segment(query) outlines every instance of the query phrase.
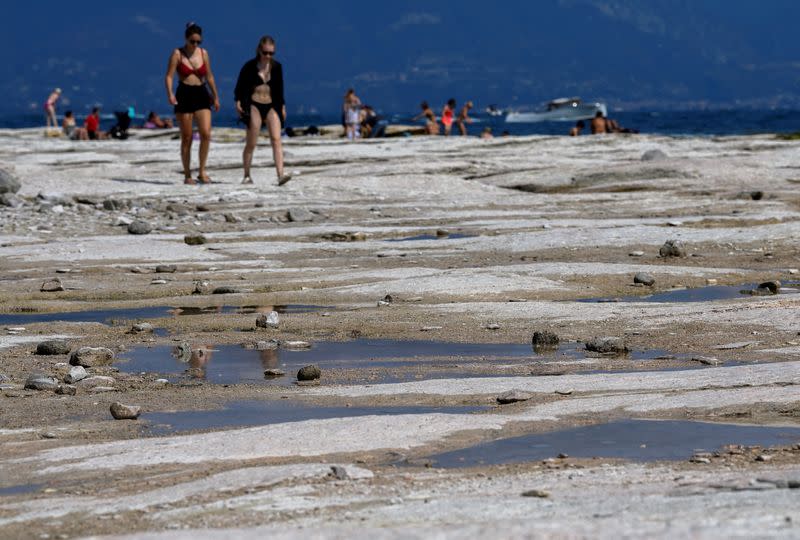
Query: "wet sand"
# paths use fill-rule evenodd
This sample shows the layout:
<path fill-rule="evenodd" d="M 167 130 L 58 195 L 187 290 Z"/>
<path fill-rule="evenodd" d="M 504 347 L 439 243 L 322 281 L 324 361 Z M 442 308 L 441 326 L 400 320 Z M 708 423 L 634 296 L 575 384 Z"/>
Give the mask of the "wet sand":
<path fill-rule="evenodd" d="M 71 537 L 201 538 L 224 533 L 240 537 L 460 537 L 491 533 L 504 536 L 649 537 L 748 535 L 795 538 L 800 520 L 800 441 L 793 434 L 756 448 L 738 425 L 800 428 L 800 296 L 798 143 L 761 136 L 708 138 L 643 136 L 498 138 L 491 140 L 420 137 L 352 143 L 311 139 L 286 141 L 287 169 L 301 173 L 279 189 L 265 144 L 256 149 L 254 186 L 240 185 L 241 131 L 218 129 L 210 156 L 210 186 L 183 186 L 176 141 L 168 137 L 82 143 L 43 139 L 40 130 L 0 130 L 0 162 L 22 181 L 19 208 L 0 207 L 0 376 L 0 491 L 0 532 L 6 537 Z M 726 448 L 699 448 L 679 459 L 640 463 L 612 436 L 610 455 L 542 458 L 488 465 L 479 458 L 460 468 L 437 468 L 436 457 L 492 441 L 633 420 L 699 420 L 731 425 Z M 34 355 L 37 343 L 53 337 L 66 339 L 71 349 L 106 346 L 116 352 L 113 365 L 86 369 L 96 379 L 77 383 L 75 396 L 23 389 L 27 376 L 38 372 L 64 380 L 68 355 Z M 605 335 L 620 338 L 630 352 L 612 356 L 586 351 L 586 342 Z M 143 407 L 139 421 L 114 420 L 108 410 L 113 401 Z M 318 383 L 296 385 L 296 370 L 307 361 L 323 369 Z M 560 337 L 559 349 L 533 350 L 532 335 L 546 330 Z M 275 306 L 303 306 L 280 310 L 278 328 L 258 328 L 255 319 Z M 760 296 L 736 292 L 770 280 L 782 281 L 780 293 Z M 658 251 L 668 239 L 683 242 L 685 257 L 661 257 Z M 527 394 L 524 401 L 500 406 L 496 398 L 508 390 Z M 186 364 L 169 352 L 183 343 L 196 352 Z M 65 291 L 41 292 L 43 282 L 59 277 Z M 128 234 L 128 223 L 146 221 L 150 234 Z M 156 332 L 129 333 L 133 324 L 147 321 Z M 646 150 L 663 150 L 663 160 L 642 161 Z M 651 274 L 653 286 L 634 284 L 636 273 Z M 263 369 L 283 369 L 283 377 L 262 379 Z M 199 233 L 207 242 L 188 246 L 183 237 Z M 309 342 L 309 351 L 291 351 L 290 341 Z M 668 436 L 655 441 L 670 455 Z"/>

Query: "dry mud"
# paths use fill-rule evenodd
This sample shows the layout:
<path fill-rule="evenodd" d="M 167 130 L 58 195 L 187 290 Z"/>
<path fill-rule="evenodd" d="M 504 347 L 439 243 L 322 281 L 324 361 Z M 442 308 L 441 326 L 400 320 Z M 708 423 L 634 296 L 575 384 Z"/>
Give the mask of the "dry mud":
<path fill-rule="evenodd" d="M 693 459 L 646 462 L 584 456 L 441 470 L 430 456 L 498 439 L 631 419 L 690 420 L 740 425 L 800 427 L 800 295 L 797 286 L 800 186 L 799 143 L 766 136 L 707 138 L 627 137 L 414 138 L 349 143 L 311 139 L 286 141 L 288 169 L 301 173 L 278 189 L 265 145 L 257 148 L 255 186 L 240 185 L 241 132 L 218 129 L 210 156 L 211 186 L 180 185 L 177 140 L 141 135 L 129 141 L 77 143 L 43 139 L 39 130 L 0 131 L 0 162 L 21 180 L 20 207 L 0 207 L 0 317 L 4 317 L 0 349 L 0 536 L 11 538 L 207 538 L 224 534 L 240 538 L 540 536 L 571 537 L 798 537 L 800 528 L 800 439 L 768 447 L 706 448 Z M 64 378 L 68 357 L 34 355 L 37 343 L 57 336 L 79 346 L 108 347 L 117 353 L 113 365 L 87 369 L 99 378 L 68 396 L 22 388 L 32 372 Z M 223 410 L 244 402 L 264 407 L 264 418 L 153 435 L 148 414 Z M 585 342 L 603 336 L 619 337 L 631 352 L 612 356 L 585 352 Z M 702 287 L 700 301 L 632 302 L 653 294 Z M 318 384 L 292 384 L 303 353 L 323 369 Z M 533 332 L 557 333 L 562 347 L 536 355 L 530 344 Z M 137 421 L 113 421 L 108 408 L 114 400 L 143 408 Z M 164 353 L 181 342 L 205 352 L 186 366 Z M 754 296 L 737 293 L 769 279 L 784 284 L 777 295 Z M 256 328 L 256 316 L 282 305 L 278 328 Z M 683 242 L 687 256 L 663 258 L 658 252 L 667 239 Z M 498 406 L 496 397 L 506 391 L 526 392 L 528 401 Z M 147 235 L 128 234 L 127 222 L 144 219 L 153 230 Z M 260 379 L 263 368 L 283 368 L 288 374 L 276 381 Z M 292 355 L 285 343 L 306 340 L 312 351 Z M 58 276 L 65 291 L 41 292 L 42 283 Z M 132 324 L 147 320 L 157 332 L 130 334 Z M 133 358 L 151 358 L 164 369 L 139 369 Z M 642 162 L 644 151 L 662 149 L 667 159 Z M 633 284 L 640 271 L 656 278 L 651 287 Z M 282 343 L 277 350 L 248 350 L 269 339 Z M 731 294 L 703 301 L 702 293 L 726 288 Z M 204 234 L 207 243 L 188 246 L 185 235 Z M 91 320 L 70 312 L 110 311 Z M 293 418 L 270 420 L 288 405 Z M 175 272 L 156 273 L 156 265 L 175 265 Z M 131 310 L 161 308 L 146 318 Z M 238 349 L 253 357 L 235 364 Z M 233 288 L 230 294 L 210 294 L 217 287 Z"/>

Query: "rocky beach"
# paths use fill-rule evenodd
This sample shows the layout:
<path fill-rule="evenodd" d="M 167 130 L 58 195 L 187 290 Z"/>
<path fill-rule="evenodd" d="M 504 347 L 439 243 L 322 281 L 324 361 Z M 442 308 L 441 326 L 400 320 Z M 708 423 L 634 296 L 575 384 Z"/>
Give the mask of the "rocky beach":
<path fill-rule="evenodd" d="M 253 185 L 241 185 L 242 130 L 216 129 L 209 161 L 210 185 L 183 186 L 178 142 L 171 131 L 138 132 L 128 141 L 75 142 L 42 137 L 41 129 L 0 130 L 0 536 L 7 538 L 277 538 L 650 537 L 798 537 L 800 529 L 800 142 L 767 135 L 716 137 L 625 136 L 460 138 L 412 137 L 348 142 L 307 137 L 288 139 L 283 144 L 292 181 L 278 188 L 266 138 L 255 151 Z"/>

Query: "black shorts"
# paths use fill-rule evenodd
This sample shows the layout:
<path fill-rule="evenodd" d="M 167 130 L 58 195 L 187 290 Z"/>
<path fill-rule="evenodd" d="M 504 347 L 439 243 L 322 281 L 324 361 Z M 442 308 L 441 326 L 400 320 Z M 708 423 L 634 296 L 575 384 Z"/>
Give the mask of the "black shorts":
<path fill-rule="evenodd" d="M 207 109 L 211 110 L 211 99 L 209 94 L 205 85 L 198 85 L 196 86 L 179 83 L 175 96 L 178 104 L 174 108 L 174 113 L 193 113 L 199 110 Z"/>
<path fill-rule="evenodd" d="M 262 125 L 266 125 L 267 118 L 270 110 L 274 110 L 276 112 L 281 123 L 281 127 L 284 128 L 284 119 L 282 115 L 282 111 L 277 110 L 272 103 L 266 104 L 251 101 L 249 106 L 255 107 L 257 110 L 262 120 Z M 246 126 L 250 124 L 250 109 L 246 108 L 244 117 L 242 119 Z"/>

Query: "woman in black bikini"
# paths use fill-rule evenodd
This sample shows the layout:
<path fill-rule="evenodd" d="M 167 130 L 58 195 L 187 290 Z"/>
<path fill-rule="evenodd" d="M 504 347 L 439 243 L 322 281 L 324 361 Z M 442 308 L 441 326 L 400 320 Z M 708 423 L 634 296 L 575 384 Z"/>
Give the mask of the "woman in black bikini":
<path fill-rule="evenodd" d="M 262 36 L 256 49 L 256 57 L 246 62 L 240 72 L 235 89 L 236 110 L 247 125 L 246 145 L 243 152 L 244 184 L 253 183 L 250 173 L 253 154 L 262 125 L 266 124 L 270 137 L 279 186 L 291 180 L 291 174 L 284 174 L 281 133 L 286 117 L 282 65 L 274 59 L 275 49 L 275 40 L 269 36 Z"/>
<path fill-rule="evenodd" d="M 174 50 L 170 56 L 165 81 L 169 103 L 173 105 L 181 133 L 181 157 L 184 173 L 184 184 L 195 184 L 190 167 L 193 130 L 193 119 L 197 124 L 200 140 L 198 180 L 202 183 L 210 183 L 206 169 L 211 133 L 211 106 L 218 112 L 220 108 L 218 94 L 207 51 L 201 48 L 202 38 L 202 30 L 196 23 L 188 23 L 185 32 L 185 46 Z M 177 91 L 173 94 L 173 75 L 177 72 L 179 80 Z"/>

